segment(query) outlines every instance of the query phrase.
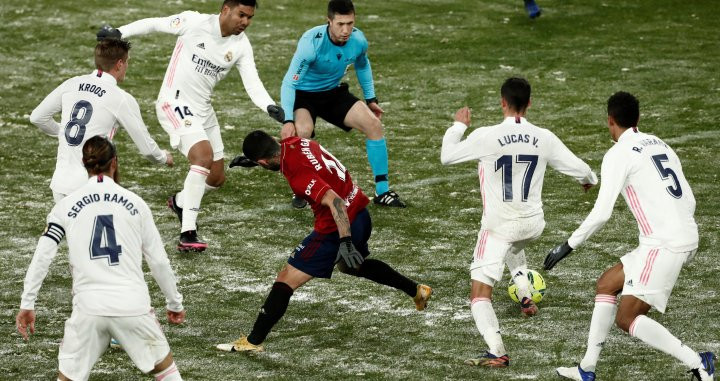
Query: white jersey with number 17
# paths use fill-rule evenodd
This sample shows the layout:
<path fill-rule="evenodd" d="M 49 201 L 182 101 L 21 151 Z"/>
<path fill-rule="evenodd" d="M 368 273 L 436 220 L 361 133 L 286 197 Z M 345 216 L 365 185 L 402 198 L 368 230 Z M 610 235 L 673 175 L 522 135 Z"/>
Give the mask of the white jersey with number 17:
<path fill-rule="evenodd" d="M 88 176 L 82 162 L 82 147 L 87 140 L 95 136 L 113 138 L 118 125 L 123 126 L 144 157 L 157 163 L 166 163 L 166 153 L 160 149 L 149 133 L 142 119 L 137 101 L 129 94 L 117 86 L 114 76 L 96 70 L 92 74 L 74 77 L 65 81 L 47 96 L 33 111 L 29 120 L 49 135 L 58 137 L 57 163 L 50 187 L 55 192 L 67 195 L 86 183 Z M 54 121 L 53 116 L 62 111 L 60 124 Z"/>
<path fill-rule="evenodd" d="M 536 237 L 541 233 L 544 223 L 541 197 L 545 171 L 548 164 L 562 173 L 571 176 L 582 184 L 597 184 L 597 178 L 588 165 L 576 156 L 549 130 L 537 127 L 521 117 L 507 117 L 501 124 L 475 129 L 464 141 L 462 138 L 467 126 L 457 121 L 446 132 L 443 139 L 441 158 L 443 164 L 453 164 L 473 160 L 479 160 L 478 169 L 483 206 L 482 228 L 490 231 L 510 241 L 517 241 Z"/>

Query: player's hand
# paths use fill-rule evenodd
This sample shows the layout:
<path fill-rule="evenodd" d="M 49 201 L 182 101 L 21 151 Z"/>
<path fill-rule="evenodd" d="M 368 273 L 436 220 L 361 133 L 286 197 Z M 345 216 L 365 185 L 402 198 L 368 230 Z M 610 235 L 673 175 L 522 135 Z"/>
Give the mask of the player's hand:
<path fill-rule="evenodd" d="M 172 310 L 167 310 L 167 314 L 168 322 L 172 324 L 177 324 L 175 325 L 181 324 L 185 321 L 186 313 L 186 311 L 184 310 L 178 312 L 170 311 Z"/>
<path fill-rule="evenodd" d="M 166 155 L 166 160 L 165 165 L 169 167 L 173 167 L 174 165 L 174 160 L 172 154 L 168 151 L 164 151 Z"/>
<path fill-rule="evenodd" d="M 377 102 L 371 102 L 367 104 L 369 108 L 378 119 L 382 119 L 383 113 L 384 115 L 384 110 L 381 108 Z"/>
<path fill-rule="evenodd" d="M 294 122 L 288 122 L 283 124 L 283 126 L 281 130 L 281 139 L 283 140 L 290 137 L 298 135 L 297 134 L 297 133 Z"/>
<path fill-rule="evenodd" d="M 284 110 L 280 107 L 276 105 L 268 105 L 267 108 L 268 115 L 275 120 L 282 124 L 285 120 L 285 115 Z"/>
<path fill-rule="evenodd" d="M 101 27 L 98 31 L 96 35 L 97 41 L 101 41 L 107 38 L 114 39 L 122 39 L 122 34 L 119 29 L 114 28 L 106 24 Z"/>
<path fill-rule="evenodd" d="M 561 260 L 570 254 L 574 250 L 569 245 L 567 241 L 562 244 L 554 248 L 549 252 L 544 261 L 544 270 L 550 270 Z"/>
<path fill-rule="evenodd" d="M 28 340 L 28 334 L 27 329 L 29 325 L 30 333 L 35 334 L 35 311 L 33 310 L 20 309 L 16 317 L 16 325 L 18 332 L 23 336 L 24 340 Z"/>
<path fill-rule="evenodd" d="M 340 243 L 338 253 L 336 259 L 336 263 L 341 259 L 343 259 L 347 266 L 355 269 L 359 269 L 364 260 L 363 256 L 359 253 L 355 247 L 352 242 L 351 237 L 346 237 L 340 238 Z"/>
<path fill-rule="evenodd" d="M 242 155 L 238 155 L 230 162 L 229 167 L 230 168 L 236 167 L 237 166 L 247 168 L 258 166 L 259 164 L 247 158 L 246 156 Z"/>
<path fill-rule="evenodd" d="M 471 111 L 469 107 L 466 106 L 461 108 L 455 113 L 455 121 L 460 122 L 464 124 L 469 127 L 471 123 Z"/>

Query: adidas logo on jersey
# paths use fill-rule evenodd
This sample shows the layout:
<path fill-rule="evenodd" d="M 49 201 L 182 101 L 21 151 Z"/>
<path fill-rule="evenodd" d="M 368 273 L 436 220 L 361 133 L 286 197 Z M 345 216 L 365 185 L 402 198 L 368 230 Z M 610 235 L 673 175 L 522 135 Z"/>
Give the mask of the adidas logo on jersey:
<path fill-rule="evenodd" d="M 196 46 L 201 49 L 205 49 L 205 47 L 204 43 L 200 43 Z"/>

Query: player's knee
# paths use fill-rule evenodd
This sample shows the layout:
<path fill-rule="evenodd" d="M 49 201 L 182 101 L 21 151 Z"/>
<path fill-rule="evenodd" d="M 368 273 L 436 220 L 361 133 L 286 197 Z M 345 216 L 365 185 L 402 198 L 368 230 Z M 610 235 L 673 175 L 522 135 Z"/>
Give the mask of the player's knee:
<path fill-rule="evenodd" d="M 369 139 L 374 140 L 380 140 L 383 136 L 383 128 L 381 120 L 374 116 L 370 120 L 365 130 L 365 133 Z"/>
<path fill-rule="evenodd" d="M 617 286 L 612 284 L 604 277 L 600 277 L 596 283 L 596 295 L 617 295 L 618 293 Z"/>
<path fill-rule="evenodd" d="M 215 174 L 211 173 L 211 175 L 207 177 L 206 184 L 213 188 L 218 188 L 222 186 L 225 182 L 226 178 L 223 171 L 222 173 Z"/>
<path fill-rule="evenodd" d="M 615 319 L 615 323 L 617 327 L 626 332 L 630 332 L 629 331 L 630 326 L 636 317 L 637 316 L 629 316 L 618 314 L 617 314 Z"/>
<path fill-rule="evenodd" d="M 167 369 L 167 368 L 173 364 L 173 359 L 172 352 L 169 352 L 165 358 L 156 364 L 151 373 L 155 374 L 158 373 L 162 372 Z"/>
<path fill-rule="evenodd" d="M 57 379 L 61 381 L 70 381 L 72 380 L 63 374 L 64 373 L 58 372 L 58 376 Z"/>
<path fill-rule="evenodd" d="M 339 271 L 345 274 L 354 276 L 358 276 L 358 271 L 355 269 L 349 266 L 343 261 L 342 260 L 336 264 L 337 267 Z"/>

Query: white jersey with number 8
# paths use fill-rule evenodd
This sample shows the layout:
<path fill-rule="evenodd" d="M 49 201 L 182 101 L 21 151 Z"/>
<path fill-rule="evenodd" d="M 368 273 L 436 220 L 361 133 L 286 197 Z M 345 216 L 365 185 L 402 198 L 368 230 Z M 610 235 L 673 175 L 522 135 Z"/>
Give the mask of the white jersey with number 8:
<path fill-rule="evenodd" d="M 117 86 L 114 76 L 96 70 L 92 74 L 74 77 L 65 81 L 53 91 L 34 109 L 29 120 L 49 135 L 58 137 L 58 147 L 56 168 L 50 186 L 54 192 L 67 195 L 87 183 L 87 173 L 82 163 L 82 147 L 87 140 L 95 136 L 113 138 L 118 125 L 122 125 L 135 143 L 143 156 L 157 163 L 165 163 L 167 159 L 165 152 L 160 149 L 149 133 L 142 119 L 137 101 L 129 94 Z M 62 112 L 60 125 L 52 119 L 57 112 Z"/>

